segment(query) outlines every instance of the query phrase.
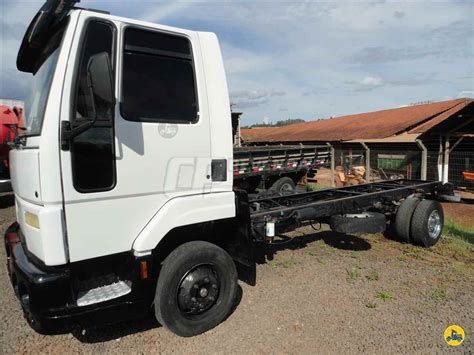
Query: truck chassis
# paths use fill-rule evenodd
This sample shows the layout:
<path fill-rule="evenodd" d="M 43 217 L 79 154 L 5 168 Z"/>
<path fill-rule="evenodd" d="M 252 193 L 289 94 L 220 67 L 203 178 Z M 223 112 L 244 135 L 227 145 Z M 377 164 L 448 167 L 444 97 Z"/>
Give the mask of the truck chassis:
<path fill-rule="evenodd" d="M 416 180 L 399 179 L 338 188 L 333 188 L 317 191 L 297 194 L 274 196 L 255 196 L 248 201 L 253 207 L 251 214 L 251 218 L 254 223 L 258 223 L 261 218 L 271 217 L 276 218 L 285 218 L 290 214 L 296 211 L 309 208 L 312 210 L 311 219 L 317 219 L 339 214 L 360 212 L 377 204 L 398 201 L 414 193 L 421 193 L 435 196 L 439 188 L 439 183 Z"/>

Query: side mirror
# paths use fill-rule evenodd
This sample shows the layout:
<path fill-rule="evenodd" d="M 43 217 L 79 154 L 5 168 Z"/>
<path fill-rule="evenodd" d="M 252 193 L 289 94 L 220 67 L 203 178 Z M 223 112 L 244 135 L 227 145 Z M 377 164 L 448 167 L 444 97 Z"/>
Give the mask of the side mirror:
<path fill-rule="evenodd" d="M 113 111 L 115 103 L 114 87 L 113 82 L 113 74 L 109 55 L 105 52 L 101 52 L 90 57 L 87 67 L 87 84 L 89 89 L 90 103 L 92 107 L 92 118 L 78 125 L 71 127 L 70 121 L 62 121 L 61 134 L 61 147 L 64 151 L 69 149 L 70 140 L 92 127 L 98 118 L 103 120 L 107 120 L 113 116 Z"/>
<path fill-rule="evenodd" d="M 88 86 L 90 87 L 95 116 L 94 121 L 99 115 L 99 118 L 105 114 L 110 110 L 112 110 L 115 102 L 112 71 L 110 59 L 108 53 L 104 52 L 101 52 L 90 57 L 87 67 Z"/>

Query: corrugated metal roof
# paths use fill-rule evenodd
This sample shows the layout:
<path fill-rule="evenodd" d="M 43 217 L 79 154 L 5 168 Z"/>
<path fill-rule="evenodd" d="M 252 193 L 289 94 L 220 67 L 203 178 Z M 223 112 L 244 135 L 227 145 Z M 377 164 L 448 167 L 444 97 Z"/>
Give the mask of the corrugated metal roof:
<path fill-rule="evenodd" d="M 355 143 L 362 143 L 360 142 L 369 143 L 412 143 L 416 142 L 416 141 L 421 134 L 419 133 L 411 133 L 407 134 L 403 134 L 389 137 L 381 138 L 372 138 L 362 139 L 350 140 L 346 142 Z"/>
<path fill-rule="evenodd" d="M 457 112 L 474 101 L 473 99 L 461 99 L 411 106 L 366 113 L 357 114 L 322 120 L 290 125 L 282 127 L 271 127 L 248 129 L 242 129 L 241 134 L 245 142 L 251 143 L 264 142 L 294 142 L 317 141 L 341 141 L 385 138 L 406 133 L 416 133 L 420 134 L 425 132 Z"/>

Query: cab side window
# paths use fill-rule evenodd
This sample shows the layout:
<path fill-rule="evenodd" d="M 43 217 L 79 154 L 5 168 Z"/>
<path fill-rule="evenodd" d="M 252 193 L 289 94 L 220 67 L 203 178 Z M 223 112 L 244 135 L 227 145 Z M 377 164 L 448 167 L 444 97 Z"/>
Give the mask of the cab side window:
<path fill-rule="evenodd" d="M 76 85 L 72 102 L 72 114 L 71 123 L 72 127 L 76 127 L 87 121 L 96 120 L 93 126 L 73 139 L 71 146 L 71 150 L 74 188 L 81 192 L 93 192 L 111 190 L 115 184 L 115 157 L 113 124 L 114 120 L 114 108 L 97 96 L 92 97 L 92 93 L 89 86 L 87 69 L 90 58 L 94 55 L 105 52 L 109 57 L 114 71 L 114 44 L 115 31 L 113 26 L 106 22 L 92 20 L 88 23 L 83 38 L 83 43 L 76 79 Z"/>
<path fill-rule="evenodd" d="M 125 30 L 124 37 L 121 111 L 122 117 L 127 120 L 146 122 L 191 123 L 196 122 L 198 118 L 198 109 L 192 50 L 190 41 L 185 37 L 150 31 L 130 27 Z"/>

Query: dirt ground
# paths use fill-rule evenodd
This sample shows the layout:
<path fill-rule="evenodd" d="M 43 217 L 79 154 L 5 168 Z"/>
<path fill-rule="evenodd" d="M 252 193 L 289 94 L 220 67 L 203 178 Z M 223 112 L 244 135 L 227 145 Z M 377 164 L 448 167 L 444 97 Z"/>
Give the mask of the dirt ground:
<path fill-rule="evenodd" d="M 331 170 L 327 168 L 319 168 L 317 171 L 316 177 L 317 181 L 317 184 L 322 187 L 331 187 Z"/>
<path fill-rule="evenodd" d="M 257 353 L 353 353 L 357 352 L 378 353 L 438 353 L 455 351 L 443 341 L 443 332 L 448 325 L 455 324 L 463 326 L 467 337 L 457 351 L 469 353 L 474 351 L 473 331 L 474 327 L 474 254 L 471 246 L 446 238 L 429 250 L 402 244 L 381 235 L 345 236 L 324 230 L 316 233 L 311 227 L 303 227 L 288 236 L 295 238 L 286 243 L 260 249 L 257 254 L 261 260 L 257 267 L 257 285 L 252 287 L 240 281 L 241 290 L 236 308 L 224 323 L 204 334 L 193 338 L 180 338 L 170 333 L 151 318 L 118 324 L 102 328 L 53 336 L 40 336 L 29 328 L 22 316 L 19 305 L 9 285 L 5 270 L 0 270 L 1 289 L 0 294 L 0 353 L 109 353 Z M 14 209 L 6 196 L 0 202 L 0 220 L 2 236 L 5 228 L 14 218 Z M 0 248 L 0 265 L 5 263 L 4 249 Z"/>
<path fill-rule="evenodd" d="M 469 204 L 463 203 L 464 204 L 452 203 L 443 203 L 443 207 L 446 218 L 459 224 L 465 228 L 469 229 L 474 230 L 474 200 L 471 200 Z"/>

